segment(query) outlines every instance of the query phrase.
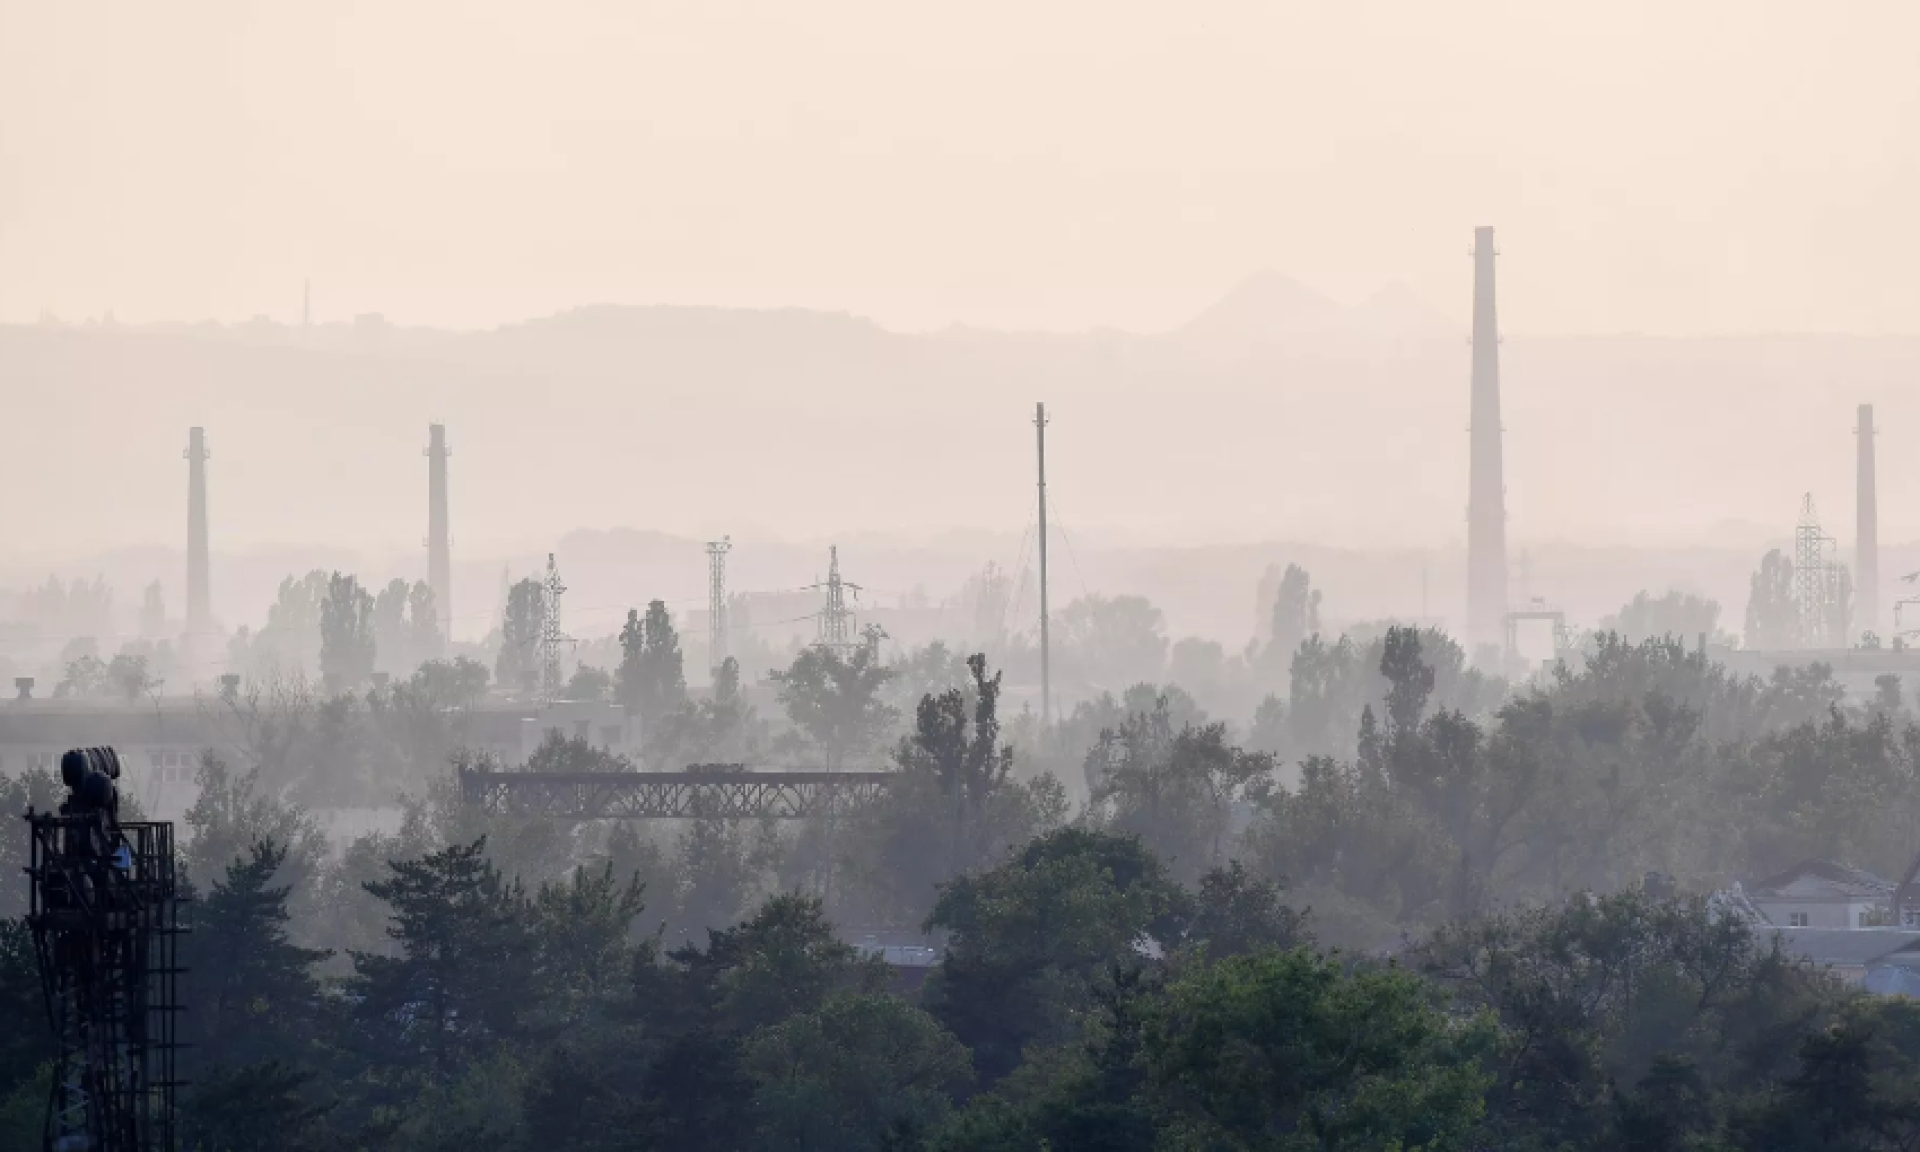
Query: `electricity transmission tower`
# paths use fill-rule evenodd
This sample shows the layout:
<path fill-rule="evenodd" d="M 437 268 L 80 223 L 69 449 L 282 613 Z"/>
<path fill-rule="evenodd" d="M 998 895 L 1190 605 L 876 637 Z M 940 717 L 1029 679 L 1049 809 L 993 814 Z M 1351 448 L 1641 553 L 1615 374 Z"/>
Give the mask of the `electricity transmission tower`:
<path fill-rule="evenodd" d="M 830 568 L 827 580 L 810 586 L 813 590 L 824 590 L 826 602 L 817 617 L 817 646 L 834 652 L 845 658 L 854 649 L 853 626 L 854 613 L 847 603 L 847 593 L 851 592 L 856 602 L 862 586 L 843 581 L 838 564 L 837 546 L 830 547 Z"/>
<path fill-rule="evenodd" d="M 563 691 L 561 648 L 572 641 L 561 629 L 562 598 L 567 589 L 561 580 L 553 552 L 549 553 L 542 600 L 542 624 L 539 646 L 541 661 L 541 687 L 543 696 L 549 700 L 559 699 Z"/>
<path fill-rule="evenodd" d="M 709 559 L 709 663 L 714 670 L 722 667 L 729 656 L 729 645 L 726 588 L 726 558 L 731 547 L 730 536 L 716 542 L 707 542 L 706 549 Z"/>
<path fill-rule="evenodd" d="M 1815 648 L 1843 646 L 1846 615 L 1844 569 L 1834 558 L 1835 538 L 1824 534 L 1810 493 L 1804 496 L 1800 518 L 1795 529 L 1794 594 L 1802 646 Z"/>

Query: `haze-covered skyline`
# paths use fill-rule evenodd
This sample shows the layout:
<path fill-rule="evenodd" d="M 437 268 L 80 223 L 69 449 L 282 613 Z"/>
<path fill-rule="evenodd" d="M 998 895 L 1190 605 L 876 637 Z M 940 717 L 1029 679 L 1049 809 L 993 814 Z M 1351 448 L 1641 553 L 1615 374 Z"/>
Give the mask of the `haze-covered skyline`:
<path fill-rule="evenodd" d="M 969 325 L 1044 330 L 1168 330 L 1257 268 L 1277 268 L 1351 303 L 1397 280 L 1463 324 L 1464 230 L 1495 221 L 1510 255 L 1502 311 L 1510 333 L 1916 332 L 1920 249 L 1920 83 L 1906 64 L 1920 12 L 1891 0 L 1848 6 L 1845 18 L 1786 3 L 1617 4 L 1600 11 L 1496 3 L 1206 4 L 1179 14 L 1147 4 L 976 5 L 939 15 L 882 3 L 653 5 L 365 4 L 95 10 L 6 0 L 0 13 L 0 319 L 113 314 L 135 321 L 298 316 L 301 281 L 311 277 L 322 316 L 382 312 L 403 323 L 479 328 L 593 303 L 803 307 L 849 311 L 905 332 Z"/>

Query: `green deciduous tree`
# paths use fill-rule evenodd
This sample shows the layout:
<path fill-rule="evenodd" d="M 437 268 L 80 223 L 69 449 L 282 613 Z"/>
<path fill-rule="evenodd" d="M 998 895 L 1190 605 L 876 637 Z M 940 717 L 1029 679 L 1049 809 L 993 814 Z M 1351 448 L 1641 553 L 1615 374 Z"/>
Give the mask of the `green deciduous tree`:
<path fill-rule="evenodd" d="M 1396 970 L 1350 973 L 1334 961 L 1298 950 L 1262 952 L 1184 971 L 1147 1009 L 1143 1054 L 1153 1095 L 1162 1105 L 1163 1146 L 1274 1150 L 1467 1149 L 1483 1108 L 1482 1093 L 1492 1079 L 1480 1067 L 1496 1036 L 1490 1019 L 1456 1020 L 1440 1009 L 1414 975 Z"/>
<path fill-rule="evenodd" d="M 786 671 L 772 673 L 772 678 L 781 685 L 779 697 L 795 727 L 802 732 L 829 769 L 872 756 L 899 714 L 882 698 L 881 689 L 892 677 L 891 671 L 878 663 L 867 648 L 860 648 L 845 656 L 828 647 L 818 646 L 804 649 Z"/>
<path fill-rule="evenodd" d="M 965 1089 L 971 1080 L 969 1052 L 926 1013 L 892 996 L 851 994 L 836 995 L 815 1009 L 757 1031 L 744 1045 L 743 1065 L 754 1084 L 752 1105 L 763 1149 L 831 1148 L 845 1152 L 875 1152 L 912 1146 L 946 1115 L 953 1095 Z"/>

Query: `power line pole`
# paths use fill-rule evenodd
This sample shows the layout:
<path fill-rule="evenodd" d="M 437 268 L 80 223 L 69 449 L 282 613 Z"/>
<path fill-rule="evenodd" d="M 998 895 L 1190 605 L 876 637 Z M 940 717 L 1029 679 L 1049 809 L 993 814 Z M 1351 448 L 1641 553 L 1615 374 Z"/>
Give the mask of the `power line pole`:
<path fill-rule="evenodd" d="M 1036 403 L 1036 416 L 1038 472 L 1038 540 L 1041 668 L 1042 676 L 1042 724 L 1050 722 L 1050 646 L 1048 600 L 1047 547 L 1047 516 L 1045 454 L 1045 429 L 1047 425 L 1044 403 Z"/>
<path fill-rule="evenodd" d="M 560 577 L 554 554 L 549 554 L 544 586 L 542 624 L 540 642 L 542 685 L 543 696 L 549 701 L 559 699 L 563 692 L 561 646 L 571 640 L 561 629 L 561 608 L 563 595 L 567 590 Z"/>
<path fill-rule="evenodd" d="M 825 603 L 817 618 L 817 646 L 833 652 L 844 659 L 850 657 L 854 645 L 852 628 L 854 613 L 847 605 L 846 591 L 853 591 L 856 602 L 862 586 L 841 580 L 836 545 L 830 548 L 830 567 L 827 579 L 824 583 L 817 582 L 810 588 L 825 591 Z"/>
<path fill-rule="evenodd" d="M 724 665 L 729 655 L 729 645 L 726 590 L 726 558 L 731 546 L 729 536 L 717 542 L 707 542 L 706 549 L 709 559 L 709 655 L 711 667 L 716 671 Z"/>

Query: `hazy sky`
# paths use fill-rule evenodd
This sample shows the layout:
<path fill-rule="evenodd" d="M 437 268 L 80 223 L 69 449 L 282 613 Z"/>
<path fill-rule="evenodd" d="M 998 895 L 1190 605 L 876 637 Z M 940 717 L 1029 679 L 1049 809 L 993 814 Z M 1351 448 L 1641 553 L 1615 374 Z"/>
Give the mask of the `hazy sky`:
<path fill-rule="evenodd" d="M 1528 2 L 1010 3 L 476 2 L 96 5 L 0 0 L 0 320 L 114 313 L 128 320 L 298 316 L 302 277 L 311 276 L 321 317 L 380 310 L 403 322 L 480 326 L 592 301 L 790 304 L 859 311 L 892 326 L 1170 327 L 1255 268 L 1279 268 L 1348 300 L 1401 278 L 1448 315 L 1465 317 L 1470 228 L 1500 228 L 1505 327 L 1522 332 L 1920 331 L 1920 69 L 1920 4 L 1895 0 L 1828 5 L 1748 1 L 1582 5 Z"/>

